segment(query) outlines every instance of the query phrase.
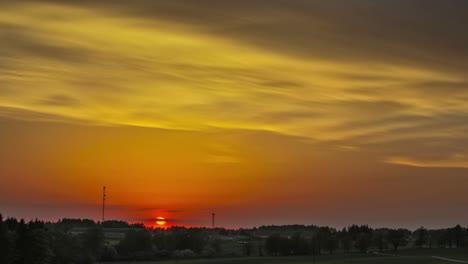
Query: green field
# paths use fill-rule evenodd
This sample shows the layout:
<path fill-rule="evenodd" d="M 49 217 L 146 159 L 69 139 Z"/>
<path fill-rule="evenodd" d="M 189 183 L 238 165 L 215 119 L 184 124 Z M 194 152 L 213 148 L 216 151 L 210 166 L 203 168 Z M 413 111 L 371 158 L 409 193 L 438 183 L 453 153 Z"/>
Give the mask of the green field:
<path fill-rule="evenodd" d="M 398 252 L 398 256 L 386 256 L 371 254 L 357 254 L 357 253 L 346 255 L 338 253 L 334 255 L 324 255 L 315 257 L 311 256 L 279 257 L 249 257 L 229 258 L 207 259 L 177 260 L 149 262 L 118 262 L 121 264 L 139 263 L 140 264 L 201 264 L 216 264 L 214 263 L 228 264 L 311 264 L 315 263 L 320 264 L 404 264 L 451 264 L 458 263 L 450 261 L 433 258 L 432 256 L 436 256 L 468 262 L 468 254 L 464 251 L 457 249 L 421 249 L 417 250 L 403 250 Z M 387 253 L 392 254 L 392 252 Z"/>

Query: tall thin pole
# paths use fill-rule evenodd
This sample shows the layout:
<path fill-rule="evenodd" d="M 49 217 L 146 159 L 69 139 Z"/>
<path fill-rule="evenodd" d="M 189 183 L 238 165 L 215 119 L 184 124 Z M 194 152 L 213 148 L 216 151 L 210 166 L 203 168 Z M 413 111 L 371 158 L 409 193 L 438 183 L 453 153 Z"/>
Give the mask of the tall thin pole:
<path fill-rule="evenodd" d="M 103 195 L 102 210 L 102 219 L 103 223 L 105 219 L 105 196 L 106 198 L 105 190 L 105 186 L 103 186 Z"/>
<path fill-rule="evenodd" d="M 215 226 L 215 213 L 212 213 L 212 228 L 216 227 Z"/>

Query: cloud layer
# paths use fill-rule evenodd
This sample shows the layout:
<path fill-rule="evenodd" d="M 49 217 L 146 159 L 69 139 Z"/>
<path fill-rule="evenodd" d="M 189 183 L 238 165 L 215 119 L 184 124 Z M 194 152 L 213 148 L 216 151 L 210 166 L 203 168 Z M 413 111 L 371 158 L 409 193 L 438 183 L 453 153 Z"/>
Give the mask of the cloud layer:
<path fill-rule="evenodd" d="M 467 134 L 468 100 L 468 36 L 466 32 L 468 2 L 459 0 L 441 1 L 345 1 L 341 0 L 321 1 L 178 1 L 49 1 L 4 2 L 0 6 L 0 116 L 6 120 L 40 121 L 108 128 L 125 126 L 167 130 L 173 133 L 200 133 L 202 141 L 214 134 L 227 136 L 203 151 L 198 163 L 240 167 L 257 150 L 246 147 L 274 134 L 278 149 L 294 147 L 286 161 L 297 165 L 286 167 L 292 171 L 308 165 L 307 157 L 318 159 L 319 149 L 338 160 L 352 153 L 358 157 L 362 167 L 403 165 L 415 167 L 468 168 Z M 275 163 L 282 159 L 266 151 L 256 156 L 256 161 Z M 186 143 L 196 149 L 200 138 L 190 136 Z M 19 139 L 12 132 L 6 140 L 14 141 Z M 305 175 L 299 181 L 304 181 L 311 176 Z M 113 146 L 109 141 L 102 148 Z M 1 126 L 12 125 L 6 121 Z"/>

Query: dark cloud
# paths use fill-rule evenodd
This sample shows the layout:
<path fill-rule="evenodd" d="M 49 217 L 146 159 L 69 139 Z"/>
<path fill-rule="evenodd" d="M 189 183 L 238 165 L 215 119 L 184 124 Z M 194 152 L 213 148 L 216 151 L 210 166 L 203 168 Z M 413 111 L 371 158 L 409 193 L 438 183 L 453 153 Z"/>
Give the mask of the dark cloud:
<path fill-rule="evenodd" d="M 32 207 L 45 210 L 50 209 L 54 209 L 58 210 L 63 209 L 87 209 L 87 210 L 100 208 L 101 204 L 81 203 L 68 203 L 58 202 L 54 203 L 54 202 L 47 203 L 35 202 L 31 202 L 26 205 L 20 202 L 1 202 L 0 205 L 4 207 L 12 208 L 25 207 Z M 105 210 L 121 210 L 125 208 L 117 205 L 107 205 Z"/>
<path fill-rule="evenodd" d="M 161 208 L 137 208 L 139 209 L 135 209 L 135 211 L 145 212 L 146 211 L 150 211 L 161 210 Z"/>
<path fill-rule="evenodd" d="M 408 106 L 403 103 L 397 101 L 383 100 L 368 101 L 360 100 L 349 100 L 345 101 L 337 102 L 337 104 L 345 110 L 350 112 L 350 114 L 373 115 L 377 115 L 382 116 L 388 114 L 394 114 L 400 111 L 408 108 Z"/>
<path fill-rule="evenodd" d="M 97 125 L 98 123 L 92 121 L 62 116 L 55 114 L 51 114 L 23 109 L 19 108 L 9 107 L 0 106 L 0 117 L 3 119 L 18 120 L 38 122 L 52 122 L 73 124 L 84 125 Z"/>
<path fill-rule="evenodd" d="M 340 129 L 345 129 L 354 130 L 359 135 L 350 137 L 340 142 L 335 142 L 338 144 L 347 144 L 364 149 L 369 153 L 374 153 L 375 157 L 385 160 L 388 157 L 404 157 L 429 163 L 452 160 L 457 157 L 468 158 L 468 132 L 468 117 L 464 115 L 448 114 L 441 114 L 433 116 L 402 115 L 381 120 L 376 120 L 372 122 L 363 122 L 353 126 L 345 125 Z M 394 125 L 383 130 L 378 128 Z M 374 132 L 371 128 L 375 128 Z"/>
<path fill-rule="evenodd" d="M 56 94 L 48 97 L 39 101 L 38 103 L 44 105 L 50 106 L 67 107 L 71 107 L 80 105 L 79 100 L 78 100 L 70 96 L 61 94 Z"/>
<path fill-rule="evenodd" d="M 372 74 L 374 75 L 368 74 L 364 74 L 345 72 L 323 72 L 323 74 L 331 78 L 335 78 L 352 81 L 374 82 L 379 82 L 386 81 L 384 82 L 393 81 L 400 81 L 401 79 L 402 78 L 395 77 L 390 74 Z M 368 92 L 369 89 L 364 89 Z"/>
<path fill-rule="evenodd" d="M 461 96 L 468 96 L 468 81 L 463 82 L 423 82 L 412 85 L 411 88 L 417 91 L 430 96 L 438 96 L 451 98 L 454 96 L 460 97 Z M 462 97 L 462 99 L 466 99 L 466 97 Z"/>
<path fill-rule="evenodd" d="M 422 115 L 406 114 L 399 114 L 392 116 L 383 117 L 376 119 L 355 121 L 342 123 L 332 127 L 329 129 L 336 130 L 354 130 L 365 129 L 376 128 L 393 124 L 405 124 L 409 123 L 414 125 L 422 123 L 422 122 L 427 123 L 431 121 L 431 117 Z"/>
<path fill-rule="evenodd" d="M 236 83 L 238 85 L 223 87 L 223 89 L 230 89 L 234 90 L 239 89 L 239 84 L 247 88 L 253 85 L 261 86 L 259 89 L 263 88 L 269 91 L 276 90 L 283 90 L 287 88 L 295 88 L 304 86 L 301 83 L 295 80 L 286 79 L 281 79 L 277 76 L 273 76 L 266 70 L 247 66 L 242 68 L 233 66 L 216 66 L 200 64 L 188 64 L 174 63 L 170 61 L 163 62 L 152 62 L 152 65 L 161 70 L 150 74 L 156 74 L 161 75 L 161 78 L 165 80 L 180 80 L 189 81 L 192 85 L 195 84 L 209 82 L 214 85 L 204 85 L 203 88 L 207 90 L 216 90 L 220 88 L 215 86 L 223 83 L 222 82 Z M 183 72 L 183 75 L 170 75 L 168 70 L 173 70 L 176 72 Z M 162 73 L 167 73 L 164 75 L 160 74 Z"/>
<path fill-rule="evenodd" d="M 438 1 L 434 0 L 406 0 L 384 1 L 361 0 L 349 1 L 340 0 L 320 1 L 316 0 L 308 1 L 299 0 L 286 2 L 281 0 L 227 1 L 204 0 L 194 2 L 181 0 L 139 1 L 108 1 L 104 2 L 86 1 L 75 2 L 68 0 L 59 3 L 75 4 L 95 8 L 105 7 L 108 11 L 123 12 L 150 20 L 167 20 L 202 31 L 244 42 L 259 48 L 268 49 L 280 53 L 303 57 L 351 61 L 357 60 L 378 63 L 382 62 L 415 65 L 460 72 L 468 66 L 468 35 L 465 29 L 468 21 L 465 11 L 468 7 L 468 2 L 461 0 Z"/>
<path fill-rule="evenodd" d="M 440 134 L 440 136 L 452 141 L 456 144 L 456 139 L 448 137 L 448 133 L 452 133 L 454 137 L 460 130 L 464 131 L 468 126 L 468 116 L 461 114 L 439 114 L 432 116 L 423 116 L 419 117 L 411 116 L 406 118 L 406 120 L 414 120 L 407 126 L 399 127 L 378 132 L 374 134 L 369 134 L 365 136 L 369 139 L 378 139 L 380 138 L 384 140 L 390 136 L 399 136 L 404 138 L 405 136 L 422 138 L 427 137 L 433 137 L 433 134 Z M 403 121 L 403 117 L 399 118 Z"/>
<path fill-rule="evenodd" d="M 51 43 L 51 41 L 47 39 L 47 32 L 37 32 L 28 27 L 9 23 L 0 23 L 0 37 L 2 41 L 0 44 L 0 58 L 8 58 L 16 60 L 24 56 L 34 56 L 42 58 L 58 60 L 69 63 L 74 63 L 87 61 L 91 55 L 91 51 L 85 48 L 79 47 L 70 43 L 68 44 L 64 41 L 57 43 Z M 0 68 L 7 66 L 0 64 Z"/>
<path fill-rule="evenodd" d="M 324 116 L 321 113 L 310 110 L 311 111 L 280 111 L 266 112 L 254 117 L 258 122 L 263 122 L 275 124 L 278 123 L 285 123 L 293 121 L 300 119 L 305 120 L 310 120 Z"/>
<path fill-rule="evenodd" d="M 272 80 L 270 81 L 266 81 L 261 84 L 264 86 L 274 88 L 294 88 L 301 87 L 304 85 L 298 82 L 285 80 Z"/>

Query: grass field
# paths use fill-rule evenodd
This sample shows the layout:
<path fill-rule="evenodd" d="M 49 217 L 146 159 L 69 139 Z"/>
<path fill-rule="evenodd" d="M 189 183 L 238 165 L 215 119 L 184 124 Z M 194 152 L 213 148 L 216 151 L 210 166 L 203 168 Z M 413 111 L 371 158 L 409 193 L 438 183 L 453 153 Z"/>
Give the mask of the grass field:
<path fill-rule="evenodd" d="M 466 251 L 455 249 L 421 249 L 417 250 L 402 250 L 397 253 L 398 256 L 386 256 L 371 254 L 354 254 L 346 255 L 338 253 L 334 255 L 324 255 L 316 257 L 308 256 L 286 257 L 249 257 L 229 258 L 209 259 L 177 260 L 150 262 L 118 262 L 121 264 L 133 264 L 137 263 L 142 264 L 211 264 L 219 263 L 224 264 L 314 264 L 364 264 L 457 264 L 454 262 L 434 258 L 431 256 L 436 256 L 468 262 L 468 255 Z"/>

